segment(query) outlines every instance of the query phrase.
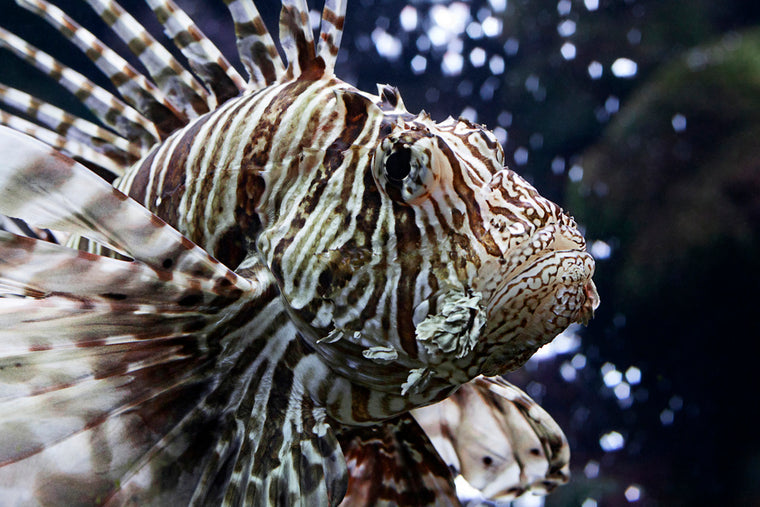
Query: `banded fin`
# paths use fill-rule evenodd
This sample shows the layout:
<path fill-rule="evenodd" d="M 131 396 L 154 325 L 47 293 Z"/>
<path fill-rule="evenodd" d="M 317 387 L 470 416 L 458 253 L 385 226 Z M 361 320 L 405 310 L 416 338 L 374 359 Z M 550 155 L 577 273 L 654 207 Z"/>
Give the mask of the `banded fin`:
<path fill-rule="evenodd" d="M 451 473 L 420 426 L 409 413 L 375 426 L 357 427 L 342 427 L 338 434 L 349 471 L 348 491 L 340 507 L 380 506 L 384 507 L 399 506 L 459 506 Z"/>
<path fill-rule="evenodd" d="M 317 408 L 294 375 L 303 355 L 294 327 L 283 327 L 273 341 L 268 335 L 253 339 L 235 331 L 216 344 L 217 323 L 255 314 L 249 328 L 258 329 L 271 315 L 254 300 L 212 315 L 197 306 L 183 312 L 207 318 L 205 326 L 182 327 L 183 308 L 154 305 L 102 305 L 95 302 L 63 308 L 58 303 L 68 300 L 65 295 L 38 299 L 0 299 L 0 343 L 33 337 L 54 336 L 56 344 L 46 343 L 21 350 L 0 350 L 0 493 L 6 501 L 32 498 L 81 505 L 165 505 L 170 504 L 311 506 L 336 505 L 346 490 L 345 465 L 338 443 L 326 422 L 324 408 Z M 100 339 L 87 341 L 82 333 L 88 331 Z M 130 263 L 103 258 L 89 262 Z"/>
<path fill-rule="evenodd" d="M 255 90 L 262 88 L 281 79 L 285 72 L 285 68 L 272 38 L 254 3 L 250 0 L 224 0 L 234 21 L 236 40 L 239 56 L 249 75 L 249 86 Z"/>
<path fill-rule="evenodd" d="M 0 124 L 30 136 L 47 144 L 72 158 L 83 160 L 102 168 L 115 175 L 123 173 L 123 167 L 105 155 L 96 151 L 87 144 L 73 139 L 62 136 L 46 128 L 4 111 L 0 110 Z"/>
<path fill-rule="evenodd" d="M 163 138 L 188 123 L 185 104 L 172 102 L 161 90 L 135 69 L 120 56 L 100 41 L 90 32 L 77 23 L 60 9 L 44 0 L 17 0 L 18 4 L 49 22 L 90 58 L 105 76 L 109 78 L 124 99 L 139 111 L 154 124 Z"/>
<path fill-rule="evenodd" d="M 39 123 L 51 129 L 64 138 L 97 153 L 95 157 L 85 158 L 82 148 L 76 152 L 69 150 L 63 153 L 81 157 L 91 164 L 107 169 L 115 175 L 121 175 L 124 169 L 138 160 L 142 154 L 140 148 L 121 137 L 95 124 L 72 115 L 56 107 L 46 103 L 22 91 L 0 84 L 0 102 L 22 112 Z M 9 121 L 4 123 L 9 126 L 14 127 Z M 64 148 L 64 146 L 53 146 L 57 148 Z"/>
<path fill-rule="evenodd" d="M 219 319 L 220 311 L 258 289 L 255 284 L 234 274 L 135 202 L 123 195 L 88 170 L 37 141 L 4 127 L 0 127 L 0 153 L 4 162 L 0 172 L 0 213 L 18 218 L 10 223 L 23 225 L 26 237 L 0 230 L 0 299 L 1 303 L 0 349 L 5 357 L 18 357 L 35 352 L 65 350 L 74 347 L 98 347 L 119 346 L 133 341 L 188 335 Z M 54 229 L 83 234 L 116 246 L 135 260 L 131 262 L 97 256 L 31 237 L 35 233 L 27 224 L 39 228 L 55 223 Z M 196 343 L 198 351 L 207 345 Z M 69 334 L 60 332 L 68 327 Z"/>
<path fill-rule="evenodd" d="M 143 207 L 114 188 L 90 171 L 39 142 L 5 127 L 0 127 L 0 151 L 3 155 L 0 177 L 0 213 L 10 217 L 19 218 L 34 226 L 85 236 L 139 261 L 163 276 L 182 277 L 201 283 L 222 286 L 239 291 L 250 290 L 250 285 Z"/>
<path fill-rule="evenodd" d="M 85 0 L 93 9 L 127 45 L 147 70 L 150 76 L 172 105 L 190 119 L 207 112 L 217 106 L 216 102 L 186 69 L 138 22 L 117 3 L 112 0 Z"/>
<path fill-rule="evenodd" d="M 546 494 L 569 480 L 569 446 L 565 436 L 555 421 L 525 393 L 501 378 L 478 377 L 462 387 L 450 397 L 434 405 L 416 409 L 412 413 L 426 432 L 445 462 L 488 500 L 508 501 L 525 493 Z"/>
<path fill-rule="evenodd" d="M 30 292 L 43 282 L 23 286 L 27 298 L 0 298 L 0 491 L 5 501 L 30 499 L 88 505 L 111 504 L 165 505 L 169 503 L 242 505 L 251 498 L 254 505 L 335 505 L 345 491 L 345 466 L 340 449 L 325 419 L 324 409 L 316 407 L 293 373 L 304 355 L 293 327 L 277 329 L 281 337 L 262 336 L 252 339 L 234 325 L 243 317 L 251 319 L 249 331 L 260 327 L 271 315 L 256 298 L 219 302 L 176 301 L 153 272 L 136 275 L 133 263 L 77 253 L 60 246 L 17 237 L 0 232 L 0 258 L 13 261 L 4 267 L 12 275 L 49 262 L 65 274 L 61 281 L 44 277 L 45 289 L 65 288 L 72 279 L 77 285 L 71 292 L 48 294 Z M 114 294 L 97 295 L 105 288 L 117 286 L 119 298 L 103 303 Z M 119 280 L 132 280 L 133 287 L 118 287 Z"/>
<path fill-rule="evenodd" d="M 279 23 L 280 31 L 280 42 L 288 63 L 287 76 L 292 77 L 297 77 L 309 72 L 319 78 L 324 68 L 324 62 L 320 68 L 316 59 L 316 55 L 312 29 L 310 24 L 309 9 L 306 0 L 283 0 Z"/>
<path fill-rule="evenodd" d="M 211 41 L 207 38 L 183 10 L 178 7 L 172 0 L 146 0 L 163 26 L 167 36 L 171 38 L 187 59 L 190 66 L 197 75 L 201 77 L 206 85 L 213 93 L 218 105 L 231 98 L 236 96 L 245 89 L 245 81 Z"/>
<path fill-rule="evenodd" d="M 344 495 L 347 481 L 345 463 L 336 439 L 325 419 L 324 409 L 316 407 L 293 374 L 300 357 L 299 347 L 294 328 L 283 331 L 291 337 L 285 348 L 269 343 L 263 348 L 255 342 L 227 360 L 231 366 L 217 375 L 218 382 L 211 392 L 132 467 L 108 504 L 164 505 L 173 504 L 240 506 L 247 505 L 267 505 L 283 507 L 335 506 Z M 186 472 L 193 477 L 178 481 L 177 487 L 164 488 L 154 480 L 164 474 L 175 475 L 179 464 L 184 469 L 189 462 L 195 466 Z M 152 487 L 144 487 L 152 481 Z"/>
<path fill-rule="evenodd" d="M 239 443 L 228 460 L 234 461 L 229 482 L 219 491 L 216 501 L 203 503 L 219 505 L 269 505 L 303 507 L 330 505 L 335 506 L 344 497 L 348 480 L 344 458 L 332 428 L 327 424 L 325 408 L 314 405 L 310 395 L 304 388 L 302 373 L 313 369 L 307 363 L 321 363 L 304 350 L 294 326 L 289 323 L 276 334 L 288 335 L 288 339 L 271 341 L 255 360 L 245 357 L 237 364 L 251 373 L 235 374 L 236 367 L 224 379 L 240 385 L 240 378 L 245 379 L 245 390 L 235 413 Z M 214 458 L 204 475 L 210 477 L 230 465 Z M 277 343 L 287 345 L 281 348 Z"/>
<path fill-rule="evenodd" d="M 83 105 L 87 107 L 103 124 L 112 128 L 131 142 L 140 146 L 142 154 L 146 153 L 148 149 L 156 143 L 160 137 L 154 125 L 134 109 L 117 98 L 82 75 L 59 62 L 46 53 L 41 51 L 15 35 L 0 27 L 0 46 L 12 52 L 42 72 L 55 79 L 63 87 L 73 95 L 79 97 Z"/>
<path fill-rule="evenodd" d="M 323 8 L 318 45 L 315 45 L 308 6 L 306 0 L 283 0 L 279 23 L 280 27 L 280 43 L 285 54 L 288 65 L 286 72 L 286 77 L 290 78 L 294 77 L 298 78 L 303 76 L 310 79 L 316 79 L 333 73 L 342 36 L 347 0 L 327 0 Z"/>
<path fill-rule="evenodd" d="M 347 0 L 326 0 L 324 6 L 322 15 L 320 39 L 318 44 L 317 55 L 323 59 L 325 63 L 325 71 L 328 75 L 333 73 L 342 37 L 347 5 Z"/>
<path fill-rule="evenodd" d="M 59 155 L 39 142 L 8 129 L 0 127 L 0 210 L 31 224 L 54 224 L 119 247 L 132 261 L 97 256 L 36 239 L 0 231 L 0 495 L 6 502 L 91 505 L 242 504 L 250 499 L 263 505 L 336 505 L 346 489 L 346 469 L 338 443 L 326 421 L 324 408 L 314 406 L 302 383 L 326 372 L 313 370 L 324 367 L 304 346 L 284 311 L 271 274 L 264 267 L 247 266 L 247 280 L 232 273 L 150 213 L 71 160 Z"/>
<path fill-rule="evenodd" d="M 51 231 L 48 230 L 31 227 L 22 220 L 9 218 L 4 215 L 0 214 L 0 231 L 5 231 L 19 236 L 42 240 L 54 243 L 62 243 L 61 239 Z"/>
<path fill-rule="evenodd" d="M 45 0 L 17 0 L 18 4 L 46 20 L 86 54 L 114 85 L 120 94 L 138 113 L 90 81 L 0 27 L 0 45 L 9 49 L 55 79 L 82 100 L 104 124 L 116 130 L 131 143 L 140 142 L 140 155 L 194 118 L 242 92 L 247 87 L 241 77 L 214 45 L 172 0 L 147 0 L 165 31 L 188 60 L 189 65 L 211 91 L 211 94 L 149 32 L 118 4 L 112 0 L 86 0 L 90 5 L 142 62 L 155 84 L 60 9 Z M 288 61 L 287 70 L 269 33 L 252 0 L 225 0 L 234 20 L 239 56 L 250 75 L 247 88 L 255 91 L 280 80 L 303 76 L 311 80 L 332 74 L 340 45 L 347 0 L 327 0 L 323 8 L 320 37 L 316 48 L 306 0 L 284 0 L 280 18 L 280 42 Z M 67 128 L 73 122 L 68 118 L 54 128 Z M 25 132 L 36 135 L 37 129 L 24 128 Z M 127 150 L 131 163 L 135 147 Z M 114 152 L 125 148 L 119 143 L 115 143 Z M 102 143 L 98 143 L 101 152 L 107 149 Z M 64 148 L 59 141 L 55 146 Z"/>
<path fill-rule="evenodd" d="M 101 504 L 129 474 L 129 470 L 210 392 L 217 381 L 213 369 L 221 343 L 208 332 L 247 298 L 256 296 L 255 286 L 229 272 L 221 273 L 219 264 L 196 251 L 194 264 L 176 257 L 177 276 L 170 269 L 157 269 L 149 251 L 136 246 L 141 236 L 127 232 L 117 242 L 138 260 L 129 262 L 90 255 L 47 242 L 0 232 L 0 451 L 0 487 L 7 502 L 32 496 L 41 501 Z M 170 252 L 193 252 L 185 239 L 150 216 L 140 205 L 117 194 L 101 179 L 38 142 L 5 128 L 0 129 L 0 151 L 6 164 L 0 170 L 0 211 L 34 224 L 45 221 L 46 200 L 54 203 L 53 217 L 59 212 L 77 216 L 60 222 L 76 224 L 78 232 L 94 226 L 97 218 L 89 216 L 86 199 L 78 199 L 82 192 L 107 204 L 115 198 L 133 229 L 144 229 Z M 36 188 L 39 196 L 27 202 L 12 197 L 23 188 Z M 91 233 L 108 238 L 118 234 L 103 227 Z M 220 274 L 227 283 L 217 283 Z M 44 166 L 43 174 L 34 171 Z"/>

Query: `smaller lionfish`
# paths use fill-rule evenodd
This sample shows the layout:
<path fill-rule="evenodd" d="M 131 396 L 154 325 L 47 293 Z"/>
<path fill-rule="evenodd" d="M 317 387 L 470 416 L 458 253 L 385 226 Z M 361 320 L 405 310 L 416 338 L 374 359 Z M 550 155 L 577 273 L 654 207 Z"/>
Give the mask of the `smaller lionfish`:
<path fill-rule="evenodd" d="M 548 490 L 567 479 L 568 446 L 559 428 L 531 399 L 496 376 L 520 366 L 537 350 L 573 322 L 587 322 L 599 302 L 591 277 L 595 265 L 573 220 L 503 164 L 503 151 L 492 133 L 463 119 L 434 122 L 428 115 L 408 113 L 396 88 L 380 84 L 377 95 L 361 92 L 333 74 L 347 2 L 326 0 L 316 45 L 305 0 L 283 0 L 280 21 L 280 53 L 251 0 L 225 0 L 234 21 L 240 58 L 250 77 L 245 80 L 172 0 L 146 0 L 187 61 L 190 71 L 113 0 L 86 0 L 135 54 L 150 75 L 146 77 L 60 9 L 43 0 L 17 0 L 44 18 L 87 54 L 115 86 L 120 98 L 1 28 L 0 45 L 49 75 L 90 109 L 101 125 L 77 118 L 22 91 L 0 86 L 0 102 L 28 118 L 0 112 L 0 199 L 0 494 L 5 504 L 22 505 L 457 505 L 451 467 L 489 496 L 502 499 L 529 490 Z"/>

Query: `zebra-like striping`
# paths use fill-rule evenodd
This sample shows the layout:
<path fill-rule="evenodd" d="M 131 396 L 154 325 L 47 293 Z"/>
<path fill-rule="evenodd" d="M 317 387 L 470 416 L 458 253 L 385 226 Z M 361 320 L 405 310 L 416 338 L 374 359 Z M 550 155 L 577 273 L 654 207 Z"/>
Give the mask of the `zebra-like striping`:
<path fill-rule="evenodd" d="M 76 44 L 112 82 L 121 99 L 2 28 L 0 45 L 49 75 L 91 110 L 101 125 L 85 121 L 19 90 L 0 85 L 0 104 L 26 117 L 0 110 L 0 123 L 45 143 L 0 126 L 0 495 L 12 504 L 338 505 L 431 505 L 457 503 L 450 465 L 491 497 L 512 497 L 529 490 L 546 492 L 567 480 L 568 443 L 555 423 L 522 392 L 502 381 L 482 379 L 517 368 L 572 322 L 588 322 L 599 301 L 591 277 L 595 266 L 573 219 L 504 165 L 503 151 L 493 133 L 464 119 L 436 122 L 425 113 L 409 113 L 396 87 L 378 84 L 377 94 L 360 91 L 333 75 L 348 2 L 326 0 L 318 38 L 313 34 L 306 0 L 282 0 L 279 50 L 251 0 L 227 0 L 247 81 L 172 0 L 147 0 L 167 34 L 187 60 L 189 70 L 114 0 L 88 0 L 89 4 L 146 67 L 145 76 L 60 9 L 44 0 L 17 0 Z M 502 467 L 480 467 L 478 431 L 485 428 L 494 448 L 509 450 Z M 409 410 L 446 399 L 437 412 L 415 412 L 435 442 L 430 441 Z M 470 419 L 461 410 L 483 415 Z"/>
<path fill-rule="evenodd" d="M 139 149 L 144 149 L 155 144 L 159 137 L 155 125 L 123 102 L 79 73 L 65 66 L 47 54 L 32 46 L 0 26 L 0 47 L 8 49 L 43 72 L 54 78 L 68 91 L 76 96 L 105 125 L 115 130 Z"/>

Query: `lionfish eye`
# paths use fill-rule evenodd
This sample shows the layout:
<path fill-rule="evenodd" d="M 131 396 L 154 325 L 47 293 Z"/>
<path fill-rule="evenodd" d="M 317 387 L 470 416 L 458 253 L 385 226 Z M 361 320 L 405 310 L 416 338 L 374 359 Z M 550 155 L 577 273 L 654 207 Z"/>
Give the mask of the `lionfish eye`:
<path fill-rule="evenodd" d="M 401 147 L 388 156 L 385 162 L 385 171 L 389 180 L 399 182 L 401 181 L 409 175 L 411 171 L 411 158 L 412 152 L 410 148 L 406 147 Z"/>
<path fill-rule="evenodd" d="M 391 199 L 399 203 L 409 205 L 428 195 L 435 182 L 435 175 L 432 169 L 434 165 L 432 161 L 431 138 L 424 136 L 413 136 L 416 132 L 404 133 L 400 136 L 386 137 L 376 151 L 372 170 L 377 183 Z"/>

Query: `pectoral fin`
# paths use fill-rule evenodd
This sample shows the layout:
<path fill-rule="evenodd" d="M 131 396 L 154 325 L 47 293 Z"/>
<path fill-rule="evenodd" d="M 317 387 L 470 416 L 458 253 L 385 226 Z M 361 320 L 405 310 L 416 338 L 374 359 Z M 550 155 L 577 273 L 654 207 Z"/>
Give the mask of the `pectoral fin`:
<path fill-rule="evenodd" d="M 305 347 L 283 308 L 269 271 L 261 266 L 248 266 L 245 277 L 235 274 L 155 216 L 70 159 L 25 136 L 0 127 L 0 213 L 23 220 L 30 227 L 46 227 L 91 238 L 124 253 L 128 258 L 117 259 L 79 251 L 33 237 L 0 230 L 0 499 L 9 505 L 239 505 L 306 506 L 337 505 L 345 491 L 348 476 L 340 449 L 322 408 L 316 406 L 303 386 L 304 379 L 324 375 L 321 364 Z"/>
<path fill-rule="evenodd" d="M 525 493 L 545 494 L 569 480 L 569 446 L 564 434 L 555 421 L 525 393 L 501 378 L 478 377 L 458 390 L 454 395 L 434 405 L 414 410 L 414 415 L 430 437 L 434 445 L 451 469 L 459 474 L 487 500 L 509 501 Z"/>

